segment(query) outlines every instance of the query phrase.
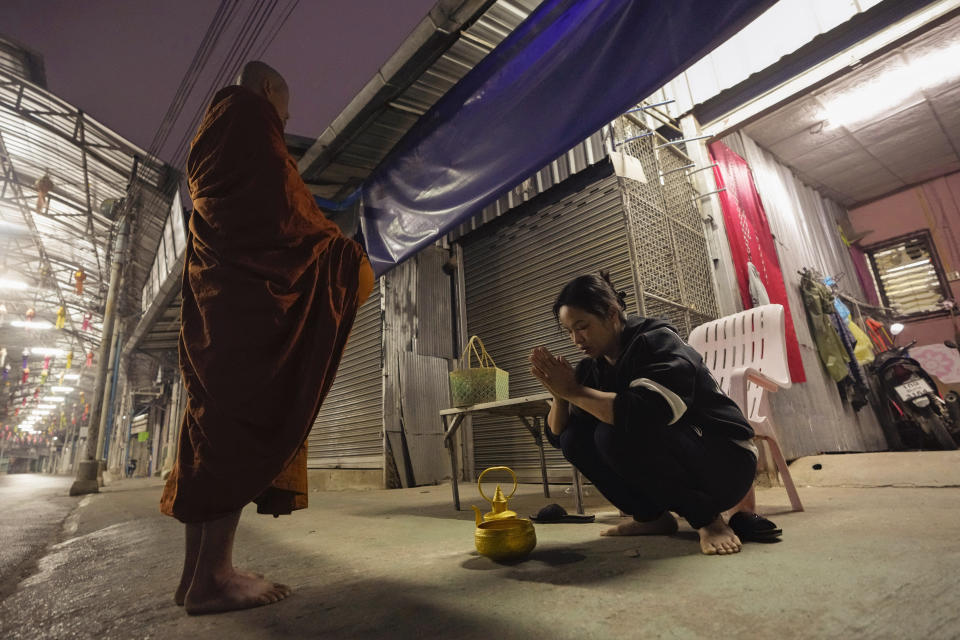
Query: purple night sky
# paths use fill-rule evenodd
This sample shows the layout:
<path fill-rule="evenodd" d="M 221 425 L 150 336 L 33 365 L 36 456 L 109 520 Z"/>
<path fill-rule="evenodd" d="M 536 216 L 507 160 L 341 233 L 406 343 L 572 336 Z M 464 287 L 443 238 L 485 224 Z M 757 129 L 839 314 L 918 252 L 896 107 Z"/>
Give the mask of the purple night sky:
<path fill-rule="evenodd" d="M 144 149 L 148 147 L 220 3 L 216 0 L 4 0 L 0 5 L 0 33 L 43 55 L 49 90 Z M 316 138 L 369 80 L 432 8 L 436 0 L 301 0 L 262 59 L 284 74 L 291 88 L 291 115 L 287 132 Z M 253 0 L 239 0 L 240 7 L 229 31 L 222 37 L 160 156 L 168 161 L 210 86 Z M 284 10 L 288 2 L 277 2 L 277 15 Z"/>

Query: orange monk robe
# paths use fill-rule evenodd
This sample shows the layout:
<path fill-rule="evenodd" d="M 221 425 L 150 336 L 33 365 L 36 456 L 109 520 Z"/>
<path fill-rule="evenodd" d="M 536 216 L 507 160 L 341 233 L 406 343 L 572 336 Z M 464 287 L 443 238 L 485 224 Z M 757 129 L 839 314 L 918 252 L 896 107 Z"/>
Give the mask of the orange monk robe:
<path fill-rule="evenodd" d="M 222 517 L 255 500 L 261 512 L 280 514 L 307 506 L 306 438 L 333 380 L 358 308 L 373 288 L 373 275 L 362 248 L 322 215 L 286 150 L 281 121 L 269 101 L 244 88 L 232 85 L 215 95 L 191 147 L 187 168 L 194 209 L 190 221 L 183 282 L 179 354 L 187 401 L 180 432 L 177 460 L 161 497 L 161 511 L 184 522 L 199 522 Z"/>

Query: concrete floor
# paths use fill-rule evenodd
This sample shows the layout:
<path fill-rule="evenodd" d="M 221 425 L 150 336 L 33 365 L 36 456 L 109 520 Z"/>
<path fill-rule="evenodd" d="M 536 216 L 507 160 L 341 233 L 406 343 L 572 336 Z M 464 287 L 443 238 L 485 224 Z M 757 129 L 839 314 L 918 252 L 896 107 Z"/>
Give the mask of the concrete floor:
<path fill-rule="evenodd" d="M 31 576 L 0 604 L 0 637 L 7 638 L 432 638 L 674 638 L 729 637 L 960 638 L 957 585 L 960 572 L 960 451 L 833 456 L 799 459 L 794 464 L 806 513 L 783 513 L 788 503 L 782 488 L 759 491 L 760 507 L 785 529 L 782 543 L 748 545 L 735 557 L 702 557 L 693 531 L 683 525 L 677 536 L 654 538 L 600 538 L 603 524 L 537 525 L 538 547 L 527 561 L 511 566 L 498 565 L 473 552 L 473 512 L 453 512 L 448 486 L 386 491 L 312 492 L 310 510 L 277 520 L 245 511 L 237 541 L 236 562 L 294 586 L 295 594 L 284 602 L 264 608 L 214 616 L 188 617 L 171 600 L 181 561 L 182 526 L 156 512 L 161 483 L 155 479 L 122 481 L 78 502 L 60 542 L 49 547 Z M 549 501 L 531 484 L 510 504 L 524 516 L 553 500 L 572 510 L 572 498 L 559 486 Z M 912 487 L 866 486 L 866 478 L 897 477 L 908 467 Z M 588 497 L 588 511 L 601 513 L 600 521 L 615 521 L 616 513 L 595 494 Z M 463 505 L 481 504 L 474 486 L 462 487 Z"/>

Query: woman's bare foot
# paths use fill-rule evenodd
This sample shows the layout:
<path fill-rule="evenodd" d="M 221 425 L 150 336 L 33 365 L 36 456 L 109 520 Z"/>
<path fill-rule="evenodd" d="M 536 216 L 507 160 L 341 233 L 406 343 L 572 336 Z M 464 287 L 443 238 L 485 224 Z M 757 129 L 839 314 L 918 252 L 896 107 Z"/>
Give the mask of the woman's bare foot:
<path fill-rule="evenodd" d="M 708 555 L 725 555 L 737 553 L 741 550 L 741 541 L 733 531 L 719 515 L 714 521 L 698 530 L 702 552 Z"/>
<path fill-rule="evenodd" d="M 250 572 L 232 570 L 228 575 L 210 580 L 207 584 L 193 584 L 186 594 L 184 606 L 187 613 L 194 615 L 220 612 L 250 608 L 275 603 L 289 596 L 292 592 L 289 586 L 271 582 Z"/>
<path fill-rule="evenodd" d="M 627 536 L 650 535 L 670 535 L 677 532 L 678 528 L 676 519 L 668 512 L 665 512 L 655 520 L 642 522 L 631 519 L 607 530 L 601 533 L 602 536 Z"/>
<path fill-rule="evenodd" d="M 175 603 L 179 606 L 183 606 L 185 601 L 186 595 L 189 590 L 193 577 L 193 572 L 189 572 L 189 576 L 186 572 L 181 576 L 181 580 L 175 593 Z M 263 574 L 248 571 L 240 569 L 235 569 L 236 573 L 249 578 L 264 578 Z"/>

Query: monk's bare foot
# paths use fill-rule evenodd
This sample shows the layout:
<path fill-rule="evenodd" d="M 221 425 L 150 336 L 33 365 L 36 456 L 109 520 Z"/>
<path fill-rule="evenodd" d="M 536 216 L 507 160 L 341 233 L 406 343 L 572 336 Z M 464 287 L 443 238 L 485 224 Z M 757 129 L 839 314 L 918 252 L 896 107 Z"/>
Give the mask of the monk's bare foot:
<path fill-rule="evenodd" d="M 725 555 L 737 553 L 741 550 L 741 541 L 719 515 L 713 522 L 698 530 L 702 552 L 708 555 Z"/>
<path fill-rule="evenodd" d="M 650 535 L 670 535 L 677 532 L 678 528 L 677 521 L 669 512 L 666 512 L 655 520 L 642 522 L 632 519 L 606 530 L 600 534 L 604 536 L 627 536 Z"/>
<path fill-rule="evenodd" d="M 175 593 L 175 598 L 174 598 L 176 605 L 183 606 L 185 601 L 186 595 L 192 582 L 193 576 L 193 572 L 188 575 L 185 572 L 181 577 L 181 581 Z M 263 574 L 239 569 L 235 569 L 235 572 L 243 576 L 250 578 L 264 578 Z"/>
<path fill-rule="evenodd" d="M 272 582 L 249 572 L 233 570 L 228 575 L 212 579 L 206 584 L 193 584 L 187 592 L 184 605 L 186 612 L 193 615 L 213 613 L 257 607 L 277 602 L 289 596 L 292 591 L 288 586 Z"/>

